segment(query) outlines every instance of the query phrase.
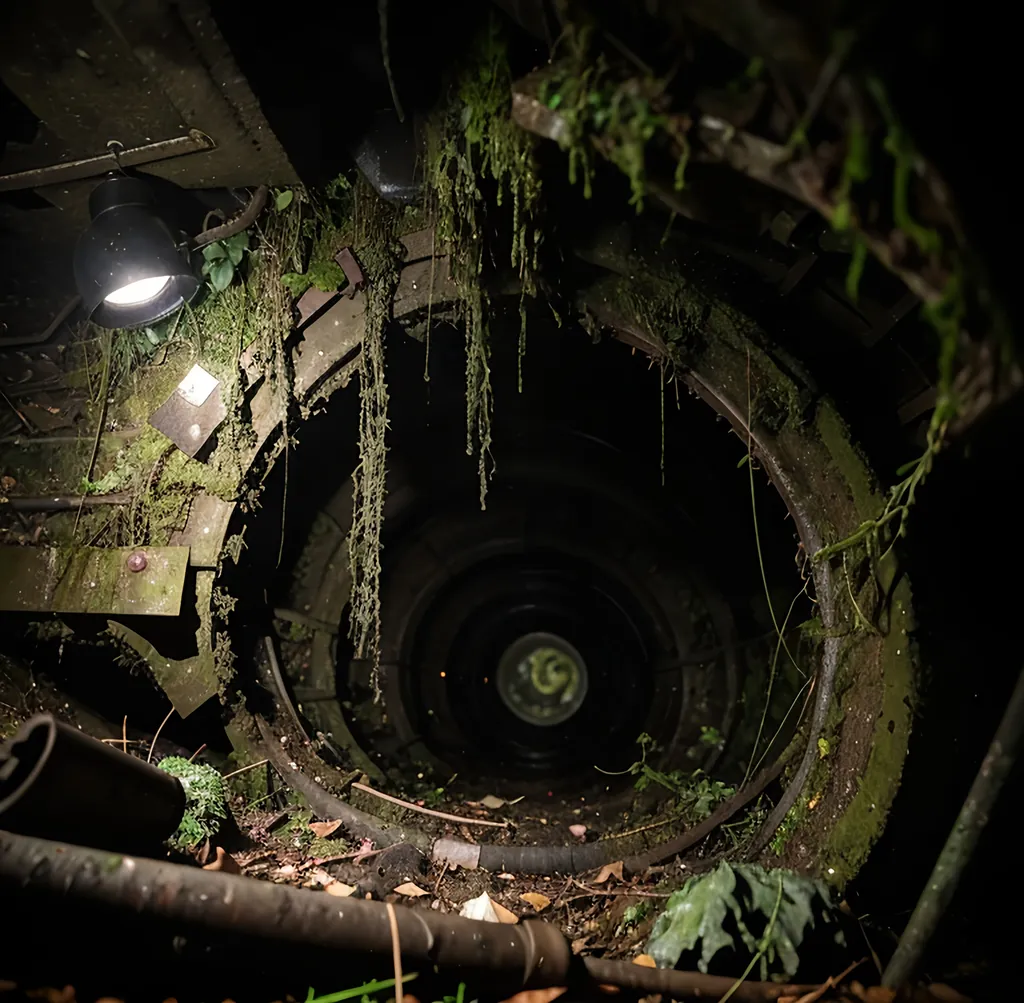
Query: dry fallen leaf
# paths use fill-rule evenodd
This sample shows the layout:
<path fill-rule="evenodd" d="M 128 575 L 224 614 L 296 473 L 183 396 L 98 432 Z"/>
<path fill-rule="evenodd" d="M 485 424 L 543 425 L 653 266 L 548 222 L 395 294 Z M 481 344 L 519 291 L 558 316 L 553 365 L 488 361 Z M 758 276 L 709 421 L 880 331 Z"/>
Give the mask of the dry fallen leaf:
<path fill-rule="evenodd" d="M 330 820 L 319 822 L 310 822 L 308 827 L 318 838 L 325 838 L 329 836 L 339 828 L 341 824 L 341 820 Z"/>
<path fill-rule="evenodd" d="M 504 1003 L 550 1003 L 568 991 L 566 987 L 551 987 L 540 989 L 522 991 L 502 1002 Z"/>
<path fill-rule="evenodd" d="M 405 896 L 415 898 L 424 896 L 429 893 L 412 882 L 406 882 L 393 889 L 395 893 Z"/>
<path fill-rule="evenodd" d="M 241 874 L 241 869 L 238 863 L 222 847 L 216 846 L 216 859 L 210 863 L 204 865 L 202 869 L 209 871 L 219 871 L 232 874 Z"/>
<path fill-rule="evenodd" d="M 327 884 L 324 889 L 327 894 L 337 897 L 349 897 L 355 893 L 356 887 L 344 883 L 336 880 Z"/>
<path fill-rule="evenodd" d="M 498 922 L 493 900 L 485 892 L 480 895 L 463 903 L 460 909 L 459 915 L 464 918 L 488 922 Z"/>
<path fill-rule="evenodd" d="M 496 901 L 491 900 L 491 903 L 499 922 L 509 924 L 517 924 L 520 918 L 514 913 Z"/>
<path fill-rule="evenodd" d="M 587 826 L 580 823 L 569 825 L 569 831 L 575 838 L 584 838 L 587 831 Z"/>
<path fill-rule="evenodd" d="M 549 906 L 551 900 L 542 894 L 535 892 L 528 892 L 520 895 L 520 899 L 526 902 L 530 905 L 539 913 Z"/>
<path fill-rule="evenodd" d="M 494 795 L 489 794 L 482 798 L 480 803 L 486 808 L 494 810 L 501 808 L 506 804 L 505 800 Z"/>
<path fill-rule="evenodd" d="M 593 879 L 592 884 L 602 884 L 608 881 L 610 877 L 614 877 L 621 881 L 623 880 L 623 861 L 618 861 L 604 865 L 601 869 L 597 877 Z"/>
<path fill-rule="evenodd" d="M 590 936 L 583 936 L 572 941 L 571 948 L 573 954 L 580 954 L 585 948 L 590 940 Z"/>
<path fill-rule="evenodd" d="M 640 954 L 633 959 L 633 964 L 643 967 L 652 968 L 656 968 L 657 965 L 654 959 L 648 954 Z"/>
<path fill-rule="evenodd" d="M 321 867 L 315 867 L 307 873 L 304 885 L 311 886 L 318 884 L 324 888 L 336 880 L 334 877 Z"/>

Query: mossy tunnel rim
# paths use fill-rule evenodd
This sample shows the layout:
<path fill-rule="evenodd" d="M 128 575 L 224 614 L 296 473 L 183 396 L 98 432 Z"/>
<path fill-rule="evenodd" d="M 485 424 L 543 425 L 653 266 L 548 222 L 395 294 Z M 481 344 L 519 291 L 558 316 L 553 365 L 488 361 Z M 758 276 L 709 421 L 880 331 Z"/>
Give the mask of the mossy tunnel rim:
<path fill-rule="evenodd" d="M 858 612 L 846 578 L 821 561 L 810 566 L 823 636 L 807 734 L 810 739 L 780 801 L 755 844 L 761 849 L 788 812 L 800 838 L 788 840 L 781 863 L 800 869 L 822 871 L 841 884 L 856 873 L 882 829 L 895 793 L 909 734 L 915 671 L 906 633 L 912 628 L 909 583 L 898 575 L 891 556 L 878 567 L 878 609 L 882 629 L 876 634 L 858 630 Z M 875 512 L 878 501 L 873 476 L 831 401 L 804 383 L 773 353 L 771 335 L 725 302 L 702 294 L 703 337 L 683 347 L 673 360 L 684 383 L 729 422 L 750 447 L 788 507 L 805 553 L 812 555 L 826 542 L 844 537 Z M 603 328 L 658 361 L 667 359 L 668 347 L 629 291 L 643 255 L 604 265 L 604 276 L 580 291 L 576 304 Z M 681 279 L 664 277 L 672 262 L 663 250 L 648 254 L 659 266 L 643 276 L 647 299 L 674 303 L 694 290 Z M 406 263 L 402 270 L 423 279 L 436 272 L 431 310 L 448 310 L 457 297 L 447 278 L 446 256 Z M 422 318 L 426 297 L 397 299 L 394 319 L 405 324 Z M 767 387 L 775 406 L 748 419 L 746 400 Z M 827 730 L 829 746 L 839 752 L 826 764 L 814 741 Z M 811 795 L 827 809 L 813 814 L 806 808 Z M 330 640 L 314 630 L 314 645 Z M 324 370 L 327 374 L 342 361 L 336 358 Z"/>

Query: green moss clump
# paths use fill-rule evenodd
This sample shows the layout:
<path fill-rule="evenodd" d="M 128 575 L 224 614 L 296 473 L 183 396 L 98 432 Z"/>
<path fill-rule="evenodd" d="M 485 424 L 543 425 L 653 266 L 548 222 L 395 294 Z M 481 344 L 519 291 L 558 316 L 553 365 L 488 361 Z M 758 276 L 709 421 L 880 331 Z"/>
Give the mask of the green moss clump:
<path fill-rule="evenodd" d="M 227 815 L 225 801 L 227 792 L 225 782 L 216 769 L 206 764 L 191 762 L 183 757 L 171 756 L 164 759 L 158 764 L 158 768 L 178 778 L 185 792 L 186 802 L 184 814 L 178 828 L 168 841 L 169 845 L 180 850 L 188 850 L 199 846 L 207 838 L 216 834 Z"/>

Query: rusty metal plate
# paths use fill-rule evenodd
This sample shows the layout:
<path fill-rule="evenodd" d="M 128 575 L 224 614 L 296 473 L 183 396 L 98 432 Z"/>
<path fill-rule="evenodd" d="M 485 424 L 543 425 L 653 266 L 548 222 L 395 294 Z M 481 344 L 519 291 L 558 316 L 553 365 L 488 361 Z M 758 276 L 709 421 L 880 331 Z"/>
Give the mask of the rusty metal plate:
<path fill-rule="evenodd" d="M 158 683 L 181 718 L 186 717 L 218 692 L 218 683 L 212 651 L 208 650 L 190 658 L 178 660 L 164 657 L 152 643 L 135 631 L 114 620 L 108 620 L 108 630 L 112 635 L 130 646 L 146 661 Z"/>
<path fill-rule="evenodd" d="M 175 616 L 179 614 L 189 551 L 187 547 L 126 548 L 66 547 L 45 548 L 22 547 L 0 547 L 0 609 L 14 611 L 42 611 L 72 613 Z"/>
<path fill-rule="evenodd" d="M 206 443 L 226 416 L 226 408 L 222 400 L 220 383 L 199 366 L 195 366 L 165 402 L 150 416 L 149 423 L 165 435 L 187 455 L 194 458 Z"/>

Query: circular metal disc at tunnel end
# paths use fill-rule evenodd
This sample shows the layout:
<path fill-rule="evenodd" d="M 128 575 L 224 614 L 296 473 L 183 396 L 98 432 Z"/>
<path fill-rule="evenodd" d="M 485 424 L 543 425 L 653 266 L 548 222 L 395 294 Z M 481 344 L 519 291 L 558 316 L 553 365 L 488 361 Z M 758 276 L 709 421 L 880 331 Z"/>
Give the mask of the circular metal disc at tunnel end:
<path fill-rule="evenodd" d="M 522 636 L 507 648 L 500 660 L 496 679 L 499 695 L 510 711 L 525 722 L 538 726 L 551 726 L 563 723 L 577 712 L 586 698 L 588 686 L 587 670 L 582 656 L 571 644 L 554 634 L 536 632 Z"/>

